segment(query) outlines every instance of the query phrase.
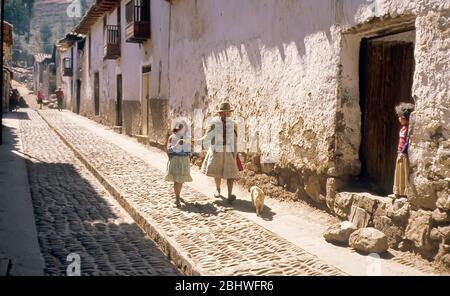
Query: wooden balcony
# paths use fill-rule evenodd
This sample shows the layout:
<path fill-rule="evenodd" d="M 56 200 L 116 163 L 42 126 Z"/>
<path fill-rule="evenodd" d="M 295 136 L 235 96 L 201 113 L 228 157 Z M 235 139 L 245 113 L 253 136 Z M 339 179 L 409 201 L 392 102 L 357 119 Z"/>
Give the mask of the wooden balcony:
<path fill-rule="evenodd" d="M 69 77 L 73 76 L 73 69 L 72 62 L 71 58 L 64 58 L 63 61 L 63 76 L 69 76 Z"/>
<path fill-rule="evenodd" d="M 147 40 L 151 38 L 150 23 L 150 0 L 130 0 L 126 5 L 126 42 L 133 43 L 142 43 Z"/>
<path fill-rule="evenodd" d="M 105 26 L 104 37 L 104 59 L 115 59 L 119 58 L 121 54 L 120 45 L 120 27 L 116 25 L 107 25 Z"/>

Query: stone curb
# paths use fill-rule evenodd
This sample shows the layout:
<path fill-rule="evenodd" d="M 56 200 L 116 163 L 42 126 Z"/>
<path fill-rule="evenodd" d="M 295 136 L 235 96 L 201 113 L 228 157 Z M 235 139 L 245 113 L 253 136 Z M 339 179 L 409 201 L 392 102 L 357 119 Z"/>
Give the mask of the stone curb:
<path fill-rule="evenodd" d="M 153 240 L 184 275 L 193 276 L 208 275 L 208 272 L 195 266 L 194 262 L 190 260 L 188 255 L 177 242 L 167 236 L 164 230 L 159 227 L 156 222 L 149 218 L 145 218 L 134 208 L 129 204 L 125 197 L 113 184 L 110 180 L 97 170 L 94 166 L 90 164 L 89 160 L 68 141 L 64 137 L 60 132 L 55 129 L 39 111 L 36 111 L 44 121 L 73 152 L 75 155 L 98 180 L 106 189 L 119 203 L 128 213 L 139 227 Z"/>

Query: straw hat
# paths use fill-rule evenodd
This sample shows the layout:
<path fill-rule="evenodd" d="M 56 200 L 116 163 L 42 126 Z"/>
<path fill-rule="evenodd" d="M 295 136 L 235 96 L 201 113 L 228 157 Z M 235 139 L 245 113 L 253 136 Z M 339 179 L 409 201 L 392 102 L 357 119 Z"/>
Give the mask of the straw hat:
<path fill-rule="evenodd" d="M 226 102 L 224 102 L 220 104 L 217 109 L 217 113 L 228 112 L 234 111 L 231 107 L 230 103 Z"/>

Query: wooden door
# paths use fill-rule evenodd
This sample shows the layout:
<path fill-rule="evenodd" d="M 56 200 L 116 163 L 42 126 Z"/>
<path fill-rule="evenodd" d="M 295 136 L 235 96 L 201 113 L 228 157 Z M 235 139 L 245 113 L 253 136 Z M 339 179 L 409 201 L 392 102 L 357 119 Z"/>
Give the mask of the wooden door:
<path fill-rule="evenodd" d="M 362 124 L 362 141 L 360 153 L 362 164 L 362 175 L 373 187 L 379 194 L 391 194 L 392 190 L 395 167 L 395 162 L 397 154 L 398 136 L 400 127 L 394 107 L 401 102 L 411 102 L 411 93 L 414 69 L 414 46 L 412 42 L 363 40 L 361 46 L 361 59 L 360 64 Z"/>
<path fill-rule="evenodd" d="M 76 85 L 76 113 L 79 114 L 80 112 L 80 108 L 81 92 L 81 80 L 77 80 Z"/>
<path fill-rule="evenodd" d="M 150 72 L 144 72 L 142 76 L 142 95 L 141 99 L 142 109 L 142 135 L 147 136 L 148 136 L 149 132 L 149 109 L 150 87 Z"/>
<path fill-rule="evenodd" d="M 117 75 L 117 93 L 116 112 L 116 126 L 122 126 L 123 119 L 122 114 L 122 75 Z"/>
<path fill-rule="evenodd" d="M 100 111 L 99 109 L 100 107 L 99 105 L 100 101 L 100 97 L 99 78 L 99 74 L 98 72 L 94 74 L 94 107 L 95 115 L 99 115 Z"/>

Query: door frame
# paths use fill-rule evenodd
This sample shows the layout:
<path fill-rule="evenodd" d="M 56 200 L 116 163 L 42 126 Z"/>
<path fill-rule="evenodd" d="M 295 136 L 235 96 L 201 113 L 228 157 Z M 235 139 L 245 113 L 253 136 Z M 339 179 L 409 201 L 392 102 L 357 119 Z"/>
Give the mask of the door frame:
<path fill-rule="evenodd" d="M 123 124 L 123 85 L 122 74 L 117 74 L 116 79 L 116 87 L 117 85 L 116 94 L 116 126 L 122 126 Z"/>
<path fill-rule="evenodd" d="M 141 87 L 142 85 L 141 100 L 141 121 L 142 119 L 141 132 L 143 136 L 148 136 L 149 132 L 150 108 L 150 104 L 149 99 L 150 101 L 151 83 L 151 65 L 142 66 L 142 70 L 141 74 L 142 80 Z M 147 81 L 147 85 L 144 83 Z"/>
<path fill-rule="evenodd" d="M 100 115 L 100 81 L 99 72 L 95 72 L 94 75 L 94 115 L 96 116 Z"/>
<path fill-rule="evenodd" d="M 394 168 L 390 169 L 382 165 L 381 167 L 374 167 L 370 168 L 370 163 L 374 162 L 373 157 L 366 158 L 369 154 L 373 156 L 373 153 L 366 154 L 367 151 L 365 145 L 372 143 L 367 140 L 367 128 L 373 131 L 372 124 L 368 127 L 365 126 L 366 122 L 367 110 L 369 86 L 372 89 L 384 89 L 388 82 L 382 77 L 380 82 L 383 87 L 376 88 L 368 83 L 368 78 L 372 77 L 368 73 L 370 50 L 370 42 L 387 37 L 414 30 L 406 30 L 406 31 L 384 34 L 367 38 L 362 38 L 360 44 L 359 67 L 359 91 L 360 93 L 359 102 L 361 113 L 360 121 L 361 125 L 361 141 L 359 149 L 359 158 L 361 165 L 360 173 L 359 175 L 365 185 L 371 190 L 383 195 L 392 193 L 392 186 L 388 185 L 391 178 L 393 183 Z M 415 42 L 411 41 L 397 40 L 381 40 L 378 42 L 384 42 L 388 43 L 403 42 L 412 44 L 412 62 L 411 85 L 408 89 L 410 93 L 409 96 L 412 97 L 414 82 L 415 63 L 414 52 Z M 380 152 L 383 158 L 382 162 L 386 164 L 390 163 L 386 157 L 395 156 L 394 150 L 396 150 L 397 142 L 390 141 L 384 145 L 392 145 L 391 149 L 384 146 L 389 151 Z M 397 104 L 406 100 L 408 95 L 403 94 L 395 97 L 393 101 L 389 100 L 382 103 L 388 105 L 393 103 Z M 387 132 L 388 138 L 393 137 L 398 134 L 399 127 L 392 127 L 394 130 Z M 393 99 L 388 95 L 381 95 L 386 99 Z M 387 119 L 390 117 L 382 117 L 392 123 L 394 119 Z M 386 112 L 391 112 L 394 117 L 394 109 L 390 110 L 386 110 Z M 394 49 L 397 45 L 393 44 L 390 48 Z M 395 159 L 392 159 L 392 167 L 395 163 Z M 377 177 L 373 180 L 374 172 Z M 385 62 L 389 65 L 389 59 Z M 383 171 L 383 166 L 387 171 Z M 392 174 L 392 178 L 388 177 Z M 379 163 L 380 160 L 375 162 Z M 374 113 L 372 112 L 372 118 Z"/>
<path fill-rule="evenodd" d="M 80 114 L 80 110 L 81 96 L 81 83 L 82 83 L 80 79 L 77 79 L 76 82 L 76 104 L 75 108 L 76 114 Z"/>

